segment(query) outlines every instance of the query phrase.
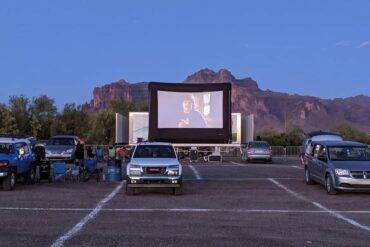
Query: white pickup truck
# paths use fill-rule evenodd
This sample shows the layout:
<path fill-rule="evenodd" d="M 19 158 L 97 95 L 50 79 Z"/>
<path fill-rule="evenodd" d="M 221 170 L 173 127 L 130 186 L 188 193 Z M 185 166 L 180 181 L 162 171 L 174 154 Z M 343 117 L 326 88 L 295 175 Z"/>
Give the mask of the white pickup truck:
<path fill-rule="evenodd" d="M 127 172 L 126 193 L 128 195 L 134 195 L 138 189 L 145 188 L 162 188 L 166 187 L 171 188 L 174 195 L 178 195 L 182 193 L 182 167 L 178 159 L 174 148 L 170 143 L 162 142 L 143 142 L 138 144 L 135 148 L 128 164 L 126 174 Z"/>

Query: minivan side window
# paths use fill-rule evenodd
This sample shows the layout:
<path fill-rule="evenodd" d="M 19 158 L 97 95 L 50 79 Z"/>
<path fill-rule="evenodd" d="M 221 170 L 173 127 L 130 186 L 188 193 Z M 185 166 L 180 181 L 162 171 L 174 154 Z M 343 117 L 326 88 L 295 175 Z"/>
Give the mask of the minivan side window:
<path fill-rule="evenodd" d="M 319 160 L 324 161 L 326 162 L 327 160 L 326 149 L 325 147 L 321 147 L 321 149 L 319 151 L 318 158 Z"/>
<path fill-rule="evenodd" d="M 316 146 L 315 144 L 313 155 L 315 158 L 318 158 L 320 149 L 321 149 L 321 145 L 317 144 Z"/>

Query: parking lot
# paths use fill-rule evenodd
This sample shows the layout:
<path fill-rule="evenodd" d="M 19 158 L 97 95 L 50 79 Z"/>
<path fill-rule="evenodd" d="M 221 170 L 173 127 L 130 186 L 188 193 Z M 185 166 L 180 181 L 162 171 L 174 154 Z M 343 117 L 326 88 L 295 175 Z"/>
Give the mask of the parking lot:
<path fill-rule="evenodd" d="M 303 178 L 303 170 L 297 159 L 275 159 L 272 164 L 252 163 L 246 164 L 235 158 L 230 158 L 224 162 L 196 163 L 188 163 L 184 161 L 183 176 L 184 180 L 183 195 L 175 196 L 168 189 L 148 190 L 134 196 L 126 196 L 124 192 L 124 182 L 84 182 L 58 181 L 52 184 L 45 182 L 29 186 L 18 183 L 15 191 L 0 191 L 0 246 L 200 246 L 370 246 L 370 193 L 341 193 L 335 196 L 329 196 L 321 185 L 305 185 Z"/>

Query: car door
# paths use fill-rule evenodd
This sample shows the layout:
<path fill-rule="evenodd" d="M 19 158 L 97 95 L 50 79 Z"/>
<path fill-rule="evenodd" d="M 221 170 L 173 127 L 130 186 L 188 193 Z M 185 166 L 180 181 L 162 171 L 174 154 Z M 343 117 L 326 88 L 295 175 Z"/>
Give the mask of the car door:
<path fill-rule="evenodd" d="M 317 163 L 317 170 L 318 176 L 321 181 L 325 181 L 325 176 L 328 163 L 327 150 L 327 148 L 326 147 L 322 145 L 319 150 L 318 152 Z"/>
<path fill-rule="evenodd" d="M 311 175 L 314 176 L 313 174 L 314 170 L 314 158 L 313 154 L 314 148 L 314 144 L 312 143 L 308 143 L 305 152 L 305 158 L 304 162 L 308 169 Z"/>
<path fill-rule="evenodd" d="M 311 173 L 313 177 L 317 180 L 321 181 L 320 170 L 321 163 L 320 165 L 318 158 L 319 152 L 321 148 L 321 145 L 319 144 L 314 144 L 313 149 L 313 155 L 311 161 Z"/>
<path fill-rule="evenodd" d="M 16 143 L 16 147 L 17 161 L 17 172 L 19 173 L 23 173 L 27 171 L 27 162 L 25 153 L 25 149 L 24 147 L 25 143 Z"/>

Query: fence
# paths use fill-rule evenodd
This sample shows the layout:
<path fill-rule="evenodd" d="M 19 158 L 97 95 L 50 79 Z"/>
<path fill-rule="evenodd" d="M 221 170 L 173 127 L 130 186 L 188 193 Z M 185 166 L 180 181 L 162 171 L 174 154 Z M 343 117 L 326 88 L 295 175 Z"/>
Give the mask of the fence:
<path fill-rule="evenodd" d="M 272 146 L 272 155 L 276 157 L 294 157 L 292 156 L 298 157 L 300 152 L 300 146 Z M 241 153 L 241 149 L 238 147 L 231 147 L 229 148 L 223 148 L 220 150 L 221 152 L 224 157 L 239 157 Z M 96 153 L 97 146 L 98 147 L 100 147 L 103 151 L 104 155 L 108 155 L 109 153 L 109 147 L 113 147 L 109 145 L 85 145 L 85 151 L 88 147 L 92 148 L 93 152 Z M 199 149 L 199 153 L 208 153 L 213 149 L 207 150 Z M 185 149 L 187 150 L 178 150 L 176 151 L 181 152 L 187 154 L 189 153 L 189 150 Z"/>

